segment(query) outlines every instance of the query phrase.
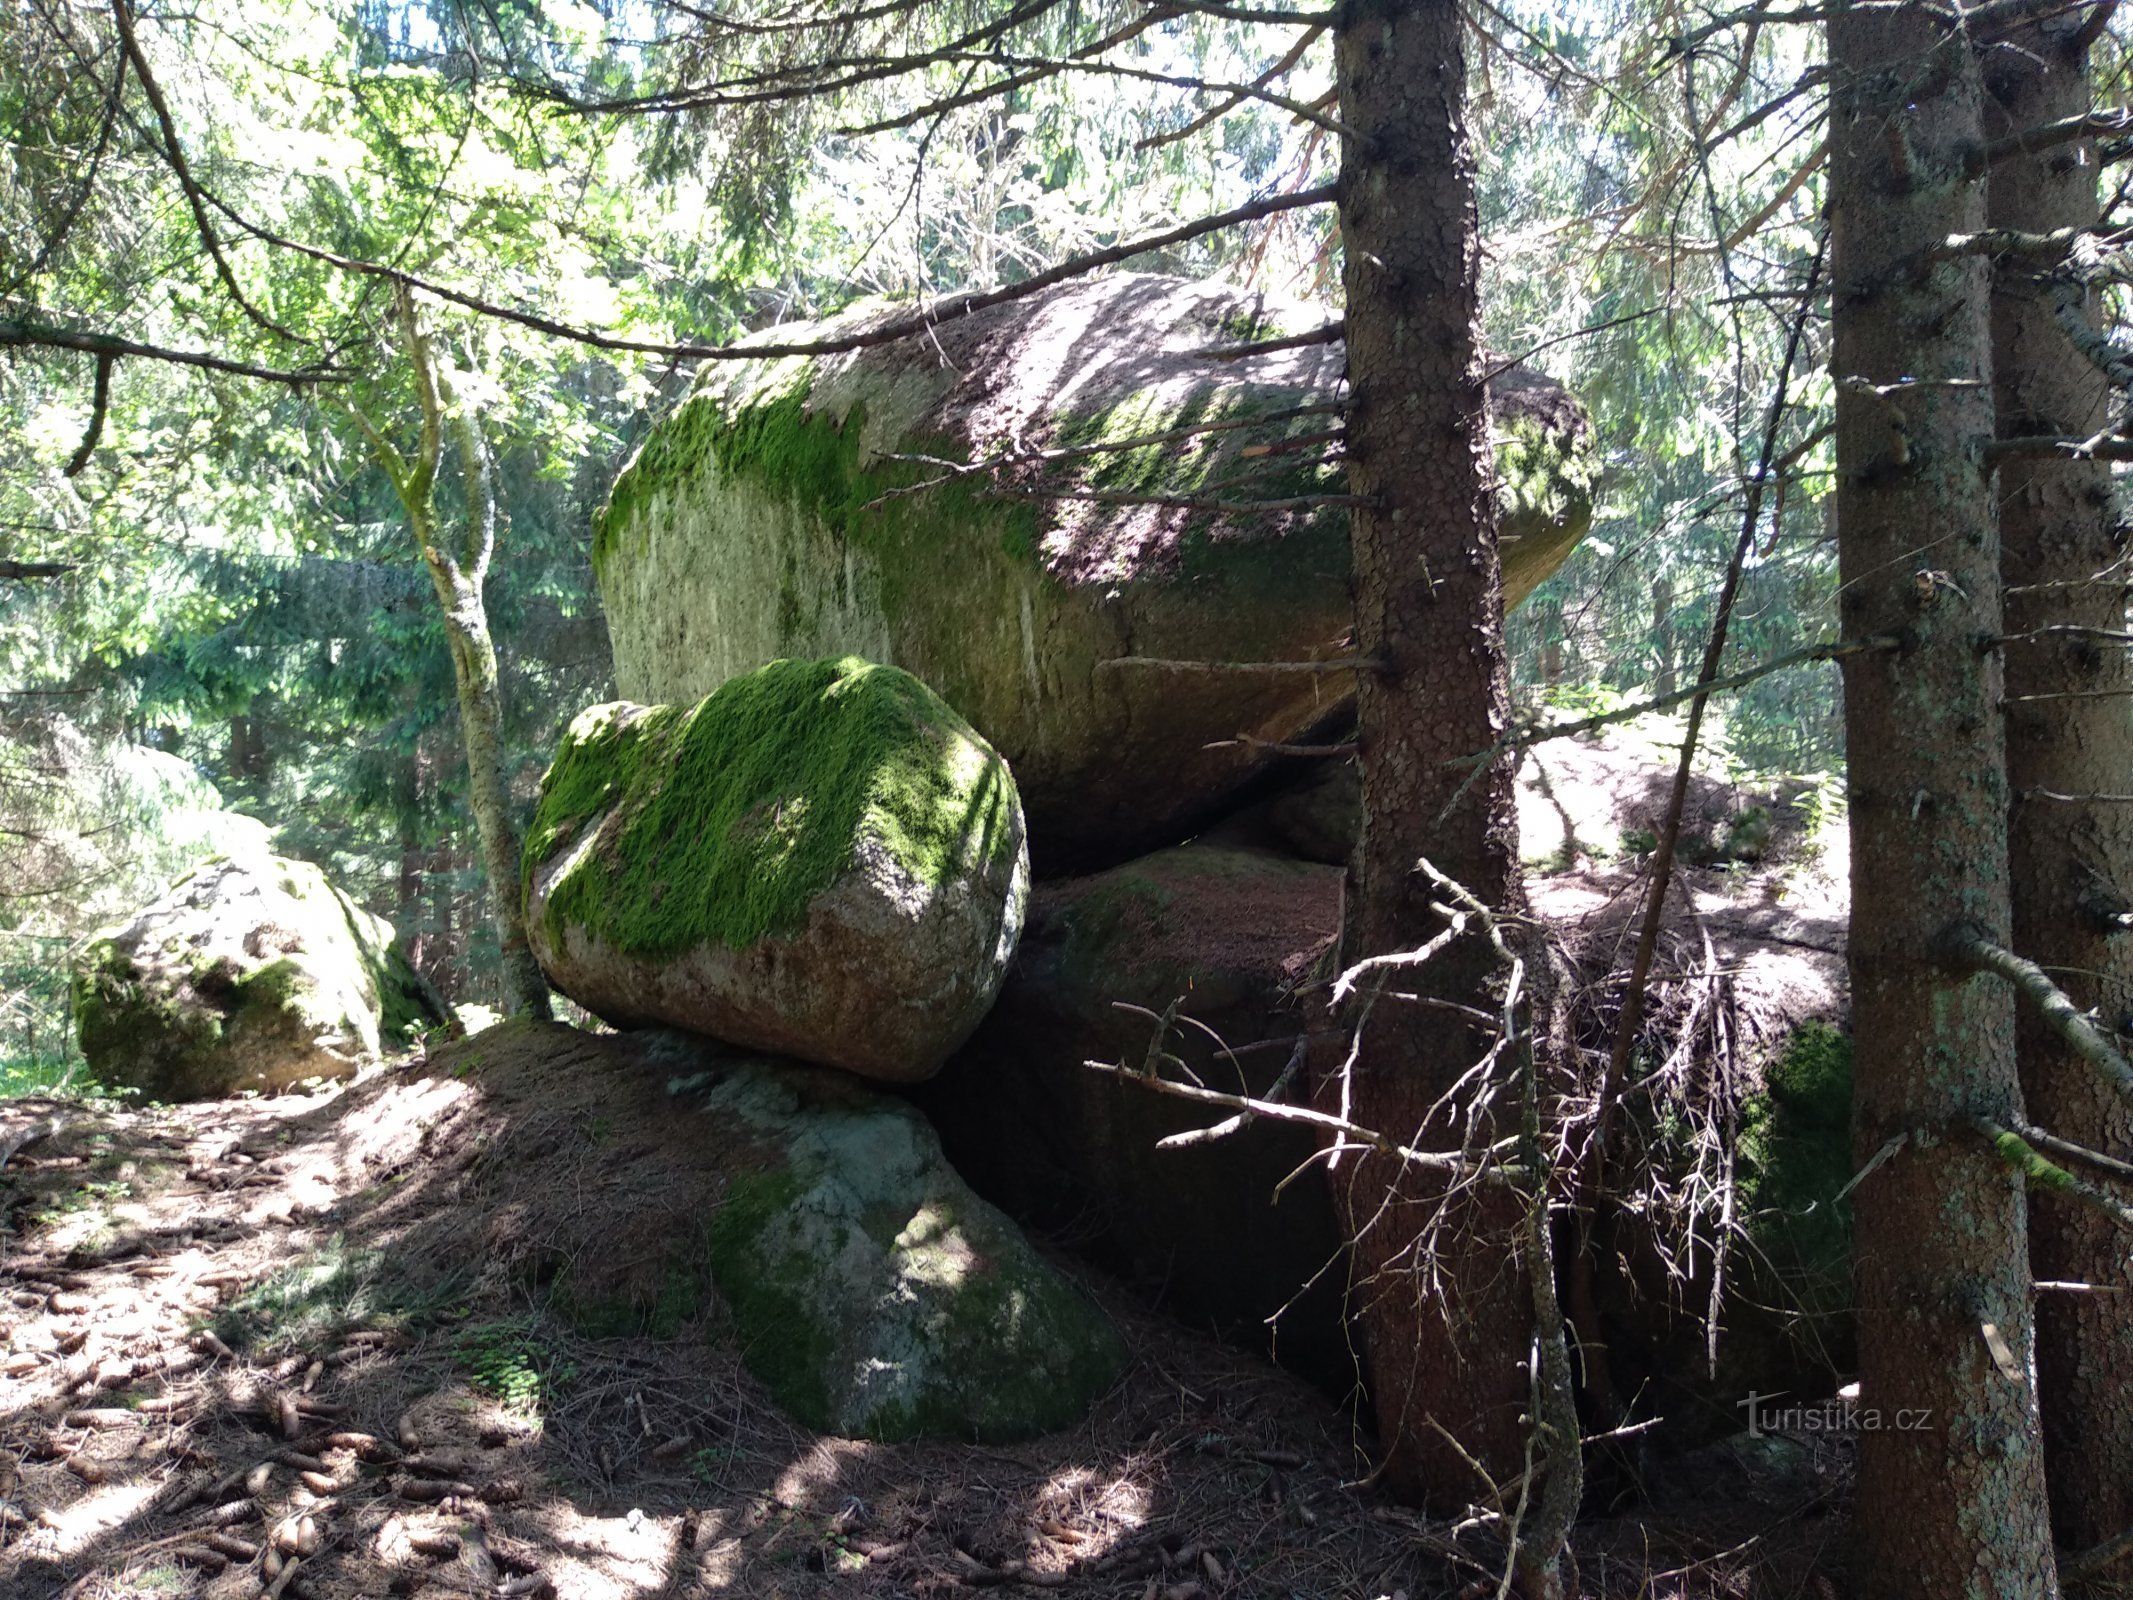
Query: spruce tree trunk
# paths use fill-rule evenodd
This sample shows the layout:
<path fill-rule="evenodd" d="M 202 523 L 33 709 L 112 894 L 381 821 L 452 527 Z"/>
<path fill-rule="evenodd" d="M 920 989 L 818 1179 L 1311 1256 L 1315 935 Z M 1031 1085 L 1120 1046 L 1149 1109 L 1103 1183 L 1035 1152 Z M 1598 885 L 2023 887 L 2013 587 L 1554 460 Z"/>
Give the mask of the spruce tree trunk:
<path fill-rule="evenodd" d="M 2001 722 L 1999 553 L 1992 479 L 1980 452 L 1992 434 L 1987 267 L 1974 255 L 1918 266 L 1928 247 L 1984 224 L 1983 182 L 1964 175 L 1980 137 L 1982 91 L 1969 47 L 1922 8 L 1845 12 L 1830 24 L 1833 373 L 1837 386 L 1837 522 L 1846 638 L 1893 637 L 1901 647 L 1845 658 L 1852 871 L 1850 958 L 1856 1055 L 1852 1154 L 1866 1173 L 1852 1195 L 1862 1414 L 1854 1524 L 1867 1595 L 2018 1600 L 2055 1593 L 2035 1395 L 2025 1202 L 2019 1181 L 1963 1119 L 2018 1115 L 2012 996 L 2003 983 L 1953 968 L 1942 954 L 1950 932 L 1969 927 L 2007 943 L 2006 786 Z"/>
<path fill-rule="evenodd" d="M 1352 515 L 1358 653 L 1384 665 L 1358 676 L 1363 814 L 1348 932 L 1348 959 L 1415 949 L 1444 927 L 1429 905 L 1438 896 L 1415 865 L 1423 856 L 1498 910 L 1520 909 L 1511 763 L 1497 761 L 1440 817 L 1472 770 L 1446 762 L 1493 746 L 1507 724 L 1508 704 L 1486 394 L 1477 330 L 1478 248 L 1472 157 L 1464 118 L 1465 56 L 1461 11 L 1453 0 L 1351 0 L 1342 10 L 1335 46 L 1340 115 L 1348 130 L 1340 196 L 1350 389 L 1346 442 L 1352 490 L 1374 501 Z M 1519 1203 L 1509 1192 L 1446 1194 L 1444 1184 L 1352 1156 L 1332 1174 L 1354 1244 L 1353 1270 L 1367 1341 L 1387 1486 L 1449 1512 L 1489 1496 L 1462 1449 L 1504 1484 L 1523 1469 L 1532 1310 L 1517 1247 Z M 1352 1084 L 1355 1121 L 1439 1148 L 1458 1148 L 1468 1102 L 1423 1126 L 1429 1109 L 1494 1041 L 1454 1012 L 1384 998 L 1371 1009 Z M 1470 934 L 1393 986 L 1484 1007 L 1495 973 L 1487 942 Z M 1516 1130 L 1515 1095 L 1506 1090 L 1502 1123 L 1483 1137 Z"/>
<path fill-rule="evenodd" d="M 2009 642 L 2005 654 L 2014 948 L 2046 968 L 2079 1004 L 2114 1024 L 2133 1008 L 2133 940 L 2107 918 L 2127 911 L 2133 890 L 2133 808 L 2024 799 L 2025 792 L 2122 793 L 2133 770 L 2133 674 L 2127 650 L 2061 635 Z M 2084 1550 L 2133 1526 L 2133 1283 L 2122 1233 L 2098 1210 L 2042 1193 L 2033 1200 L 2030 1259 L 2037 1280 L 2099 1284 L 2119 1293 L 2043 1293 L 2037 1302 L 2037 1358 L 2053 1529 L 2061 1547 Z M 2065 623 L 2114 632 L 2126 627 L 2126 593 L 2109 466 L 2099 461 L 2045 460 L 2010 463 L 2001 469 L 2001 538 L 2009 635 Z M 1991 308 L 1998 424 L 2001 434 L 2090 437 L 2105 425 L 2109 392 L 2104 376 L 2078 352 L 2055 317 L 2050 290 L 2035 283 L 2033 263 L 1998 270 Z M 2081 15 L 2027 27 L 1989 58 L 1987 134 L 1997 136 L 2088 113 L 2091 100 Z M 2018 1016 L 2017 1051 L 2030 1118 L 2053 1133 L 2126 1160 L 2133 1157 L 2133 1108 L 2072 1052 L 2033 1010 Z M 1996 163 L 1987 182 L 1991 225 L 2031 231 L 2095 227 L 2098 217 L 2096 152 L 2088 143 L 2063 143 Z"/>

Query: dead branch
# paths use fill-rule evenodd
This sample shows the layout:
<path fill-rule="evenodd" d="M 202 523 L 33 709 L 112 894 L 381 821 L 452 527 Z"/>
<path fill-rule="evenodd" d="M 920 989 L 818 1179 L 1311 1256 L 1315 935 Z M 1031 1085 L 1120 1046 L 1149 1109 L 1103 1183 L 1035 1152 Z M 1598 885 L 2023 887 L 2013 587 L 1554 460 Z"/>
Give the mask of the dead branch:
<path fill-rule="evenodd" d="M 2024 128 L 2016 132 L 1988 142 L 1977 152 L 1976 161 L 1980 171 L 1998 161 L 2021 155 L 2032 155 L 2064 143 L 2096 137 L 2105 137 L 2133 132 L 2133 109 L 2120 107 L 2104 111 L 2093 111 L 2047 123 Z"/>
<path fill-rule="evenodd" d="M 20 562 L 11 561 L 0 561 L 0 581 L 24 581 L 65 576 L 80 569 L 78 564 L 62 562 Z"/>
<path fill-rule="evenodd" d="M 1342 1117 L 1307 1108 L 1182 1083 L 1117 1064 L 1088 1060 L 1083 1063 L 1088 1069 L 1177 1098 L 1274 1120 L 1294 1122 L 1339 1134 L 1354 1147 L 1367 1147 L 1421 1170 L 1441 1173 L 1501 1188 L 1524 1176 L 1523 1169 L 1496 1164 L 1491 1158 L 1510 1149 L 1517 1141 L 1508 1139 L 1490 1147 L 1478 1161 L 1461 1154 L 1416 1150 Z"/>
<path fill-rule="evenodd" d="M 39 348 L 80 352 L 109 358 L 134 357 L 296 386 L 339 381 L 347 375 L 336 368 L 320 367 L 307 370 L 277 369 L 225 358 L 208 352 L 188 351 L 147 344 L 112 335 L 44 327 L 20 322 L 0 322 L 0 347 Z"/>
<path fill-rule="evenodd" d="M 97 354 L 93 386 L 91 414 L 78 448 L 62 469 L 62 476 L 70 479 L 78 476 L 87 466 L 102 435 L 109 409 L 112 374 L 116 359 L 109 351 Z"/>
<path fill-rule="evenodd" d="M 1346 507 L 1376 507 L 1379 503 L 1374 497 L 1335 492 L 1260 500 L 1211 499 L 1187 495 L 1140 494 L 1128 491 L 1054 490 L 1001 486 L 985 491 L 983 498 L 1080 502 L 1209 512 L 1217 515 L 1256 516 L 1270 513 Z"/>
<path fill-rule="evenodd" d="M 2081 1581 L 2097 1577 L 2129 1556 L 2133 1556 L 2133 1528 L 2082 1553 L 2061 1555 L 2057 1565 L 2061 1581 Z"/>
<path fill-rule="evenodd" d="M 1699 694 L 1730 691 L 1774 673 L 1808 663 L 1839 660 L 1852 655 L 1890 651 L 1899 648 L 1901 642 L 1891 636 L 1876 636 L 1860 641 L 1838 641 L 1807 647 L 1769 660 L 1751 668 L 1613 711 L 1542 728 L 1529 725 L 1525 730 L 1509 734 L 1489 750 L 1473 756 L 1453 758 L 1459 763 L 1485 766 L 1505 750 L 1526 748 L 1581 734 L 1673 707 Z"/>
<path fill-rule="evenodd" d="M 1133 656 L 1108 658 L 1095 664 L 1098 671 L 1138 668 L 1198 675 L 1312 674 L 1321 675 L 1343 672 L 1371 672 L 1385 670 L 1386 663 L 1375 657 L 1350 656 L 1317 661 L 1263 662 L 1218 662 Z"/>
<path fill-rule="evenodd" d="M 1947 959 L 1960 968 L 1997 975 L 2012 984 L 2018 994 L 2036 1008 L 2045 1021 L 2077 1055 L 2095 1068 L 2121 1093 L 2133 1098 L 2133 1066 L 2064 991 L 2036 964 L 2000 946 L 1975 928 L 1957 927 L 1944 936 Z"/>
<path fill-rule="evenodd" d="M 2133 1231 L 2133 1208 L 2093 1183 L 2079 1177 L 2046 1158 L 2018 1134 L 1982 1114 L 1969 1117 L 1970 1126 L 1987 1138 L 2004 1162 L 2033 1187 L 2074 1199 L 2099 1211 L 2123 1228 Z"/>
<path fill-rule="evenodd" d="M 1240 733 L 1231 739 L 1208 742 L 1201 747 L 1210 750 L 1241 746 L 1271 754 L 1294 757 L 1338 759 L 1355 755 L 1361 746 L 1355 742 L 1324 744 L 1298 744 L 1269 741 Z"/>
<path fill-rule="evenodd" d="M 2032 1145 L 2068 1159 L 2082 1162 L 2126 1180 L 2133 1180 L 2133 1163 L 2129 1163 L 2058 1136 L 2026 1122 L 2010 1119 L 2010 1128 Z"/>
<path fill-rule="evenodd" d="M 1229 361 L 1265 354 L 1337 342 L 1345 337 L 1346 328 L 1345 319 L 1336 319 L 1320 327 L 1301 333 L 1264 340 L 1205 348 L 1191 353 L 1205 359 Z"/>
<path fill-rule="evenodd" d="M 762 360 L 789 356 L 835 354 L 882 345 L 931 330 L 954 318 L 1022 299 L 1099 268 L 1286 211 L 1334 203 L 1338 187 L 1331 183 L 1288 194 L 1270 196 L 1166 230 L 1080 255 L 1010 286 L 949 296 L 927 308 L 857 333 L 813 341 L 710 345 L 627 339 L 509 307 L 384 264 L 347 256 L 304 243 L 245 219 L 211 192 L 202 191 L 210 204 L 251 236 L 278 248 L 357 274 L 413 288 L 482 315 L 597 349 L 650 355 L 672 360 Z"/>
<path fill-rule="evenodd" d="M 259 327 L 291 343 L 307 342 L 254 305 L 238 282 L 221 239 L 208 214 L 205 192 L 189 168 L 171 111 L 136 36 L 129 0 L 113 0 L 112 10 L 119 39 L 161 131 L 162 147 L 159 152 L 183 192 L 201 242 L 213 262 L 216 274 L 235 304 Z"/>

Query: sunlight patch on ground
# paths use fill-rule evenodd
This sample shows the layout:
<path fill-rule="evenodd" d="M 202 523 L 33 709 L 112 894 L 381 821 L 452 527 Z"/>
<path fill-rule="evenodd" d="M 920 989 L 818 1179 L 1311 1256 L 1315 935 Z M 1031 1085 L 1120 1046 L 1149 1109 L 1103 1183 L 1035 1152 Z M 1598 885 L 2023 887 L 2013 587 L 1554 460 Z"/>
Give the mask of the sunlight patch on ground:
<path fill-rule="evenodd" d="M 823 1438 L 788 1465 L 778 1478 L 775 1491 L 780 1504 L 802 1506 L 817 1503 L 825 1491 L 834 1491 L 843 1481 L 848 1463 L 855 1466 L 866 1457 L 871 1447 L 864 1441 L 830 1438 Z"/>
<path fill-rule="evenodd" d="M 680 1516 L 655 1517 L 634 1511 L 619 1516 L 590 1516 L 565 1503 L 556 1503 L 537 1512 L 541 1540 L 556 1554 L 544 1567 L 558 1594 L 573 1600 L 638 1600 L 667 1592 L 680 1562 Z"/>
<path fill-rule="evenodd" d="M 50 1540 L 49 1549 L 38 1553 L 62 1559 L 82 1554 L 103 1534 L 141 1517 L 160 1490 L 154 1481 L 111 1485 L 91 1490 L 64 1508 L 50 1511 L 41 1531 L 33 1537 L 38 1544 Z"/>

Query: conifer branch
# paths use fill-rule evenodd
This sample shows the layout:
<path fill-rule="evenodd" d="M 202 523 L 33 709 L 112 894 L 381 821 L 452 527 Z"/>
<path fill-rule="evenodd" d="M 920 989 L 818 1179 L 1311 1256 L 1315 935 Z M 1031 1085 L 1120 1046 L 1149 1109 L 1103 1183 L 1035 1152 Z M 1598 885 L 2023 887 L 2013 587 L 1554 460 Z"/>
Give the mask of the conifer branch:
<path fill-rule="evenodd" d="M 1980 930 L 1970 927 L 1957 927 L 1945 936 L 1946 956 L 1957 968 L 2000 976 L 2012 985 L 2020 997 L 2035 1007 L 2045 1022 L 2077 1056 L 2090 1064 L 2120 1093 L 2133 1098 L 2133 1065 L 2040 966 L 1995 943 Z"/>

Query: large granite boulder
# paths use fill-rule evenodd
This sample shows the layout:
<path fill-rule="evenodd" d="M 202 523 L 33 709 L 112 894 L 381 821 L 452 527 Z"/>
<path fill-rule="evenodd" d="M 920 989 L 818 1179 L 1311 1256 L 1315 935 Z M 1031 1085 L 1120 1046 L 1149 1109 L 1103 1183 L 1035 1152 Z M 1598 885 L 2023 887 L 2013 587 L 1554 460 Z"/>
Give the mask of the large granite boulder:
<path fill-rule="evenodd" d="M 1224 360 L 1209 350 L 1323 324 L 1322 310 L 1278 305 L 1223 284 L 1119 273 L 942 322 L 926 335 L 836 355 L 707 363 L 693 395 L 654 431 L 616 482 L 594 546 L 622 694 L 634 700 L 686 703 L 773 658 L 855 653 L 908 668 L 931 685 L 1013 764 L 1040 868 L 1115 860 L 1186 835 L 1263 765 L 1264 754 L 1237 737 L 1294 738 L 1349 694 L 1341 674 L 1197 671 L 1125 664 L 1121 657 L 1209 663 L 1290 661 L 1340 655 L 1352 623 L 1346 510 L 1313 499 L 1344 488 L 1340 466 L 1327 462 L 1345 358 L 1337 342 Z M 1596 462 L 1582 409 L 1548 380 L 1513 370 L 1493 379 L 1507 595 L 1514 603 L 1560 563 L 1588 527 Z M 786 344 L 860 333 L 892 314 L 875 309 L 760 336 Z M 953 465 L 1007 456 L 1017 464 L 997 482 Z"/>
<path fill-rule="evenodd" d="M 1340 1230 L 1322 1173 L 1309 1166 L 1319 1143 L 1309 1128 L 1261 1120 L 1219 1141 L 1161 1150 L 1157 1141 L 1220 1120 L 1222 1115 L 1086 1069 L 1086 1059 L 1137 1065 L 1146 1060 L 1158 1017 L 1176 1010 L 1163 1045 L 1211 1086 L 1265 1093 L 1286 1070 L 1314 1013 L 1309 991 L 1324 973 L 1340 914 L 1342 871 L 1232 846 L 1199 843 L 1159 852 L 1090 877 L 1040 882 L 1015 966 L 992 1013 L 939 1077 L 917 1092 L 958 1168 L 977 1190 L 1020 1218 L 1074 1240 L 1176 1317 L 1256 1346 L 1336 1385 L 1354 1381 L 1340 1310 L 1346 1280 Z M 1306 1073 L 1295 1071 L 1288 1094 L 1302 1103 Z"/>
<path fill-rule="evenodd" d="M 530 944 L 555 987 L 619 1027 L 664 1023 L 892 1082 L 924 1079 L 966 1038 L 990 1005 L 1012 957 L 1023 917 L 1029 870 L 1020 805 L 1006 763 L 959 717 L 908 672 L 852 659 L 776 662 L 728 682 L 694 706 L 598 706 L 574 720 L 545 779 L 524 855 Z"/>
<path fill-rule="evenodd" d="M 260 852 L 210 862 L 126 923 L 101 933 L 85 947 L 74 978 L 74 1010 L 82 1054 L 92 1076 L 106 1085 L 136 1087 L 155 1099 L 177 1101 L 276 1089 L 311 1078 L 343 1078 L 417 1030 L 449 1021 L 449 1011 L 406 962 L 389 923 L 357 906 L 312 864 Z"/>

